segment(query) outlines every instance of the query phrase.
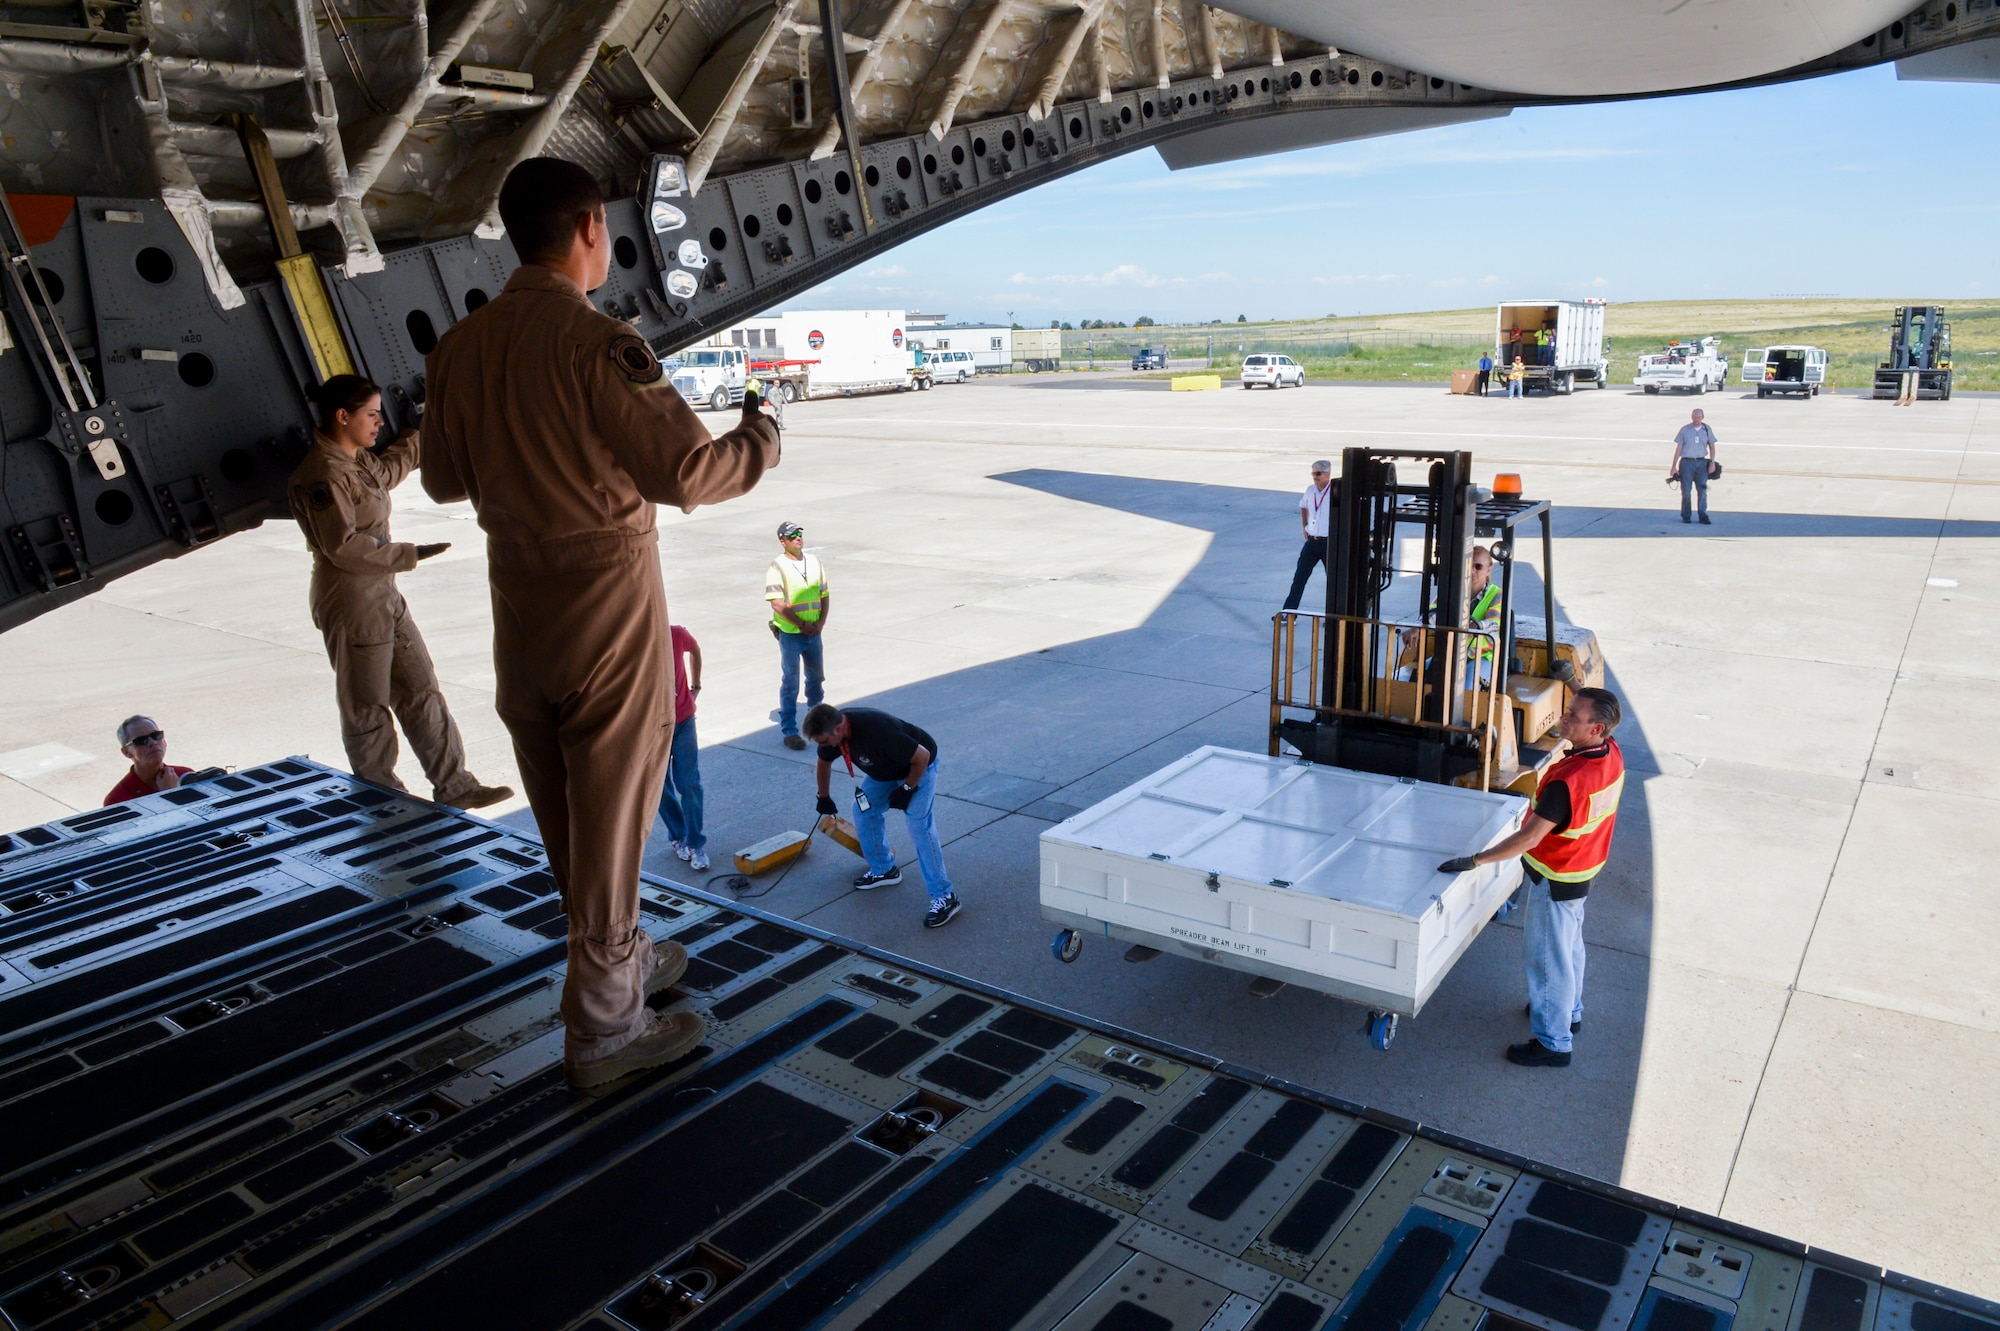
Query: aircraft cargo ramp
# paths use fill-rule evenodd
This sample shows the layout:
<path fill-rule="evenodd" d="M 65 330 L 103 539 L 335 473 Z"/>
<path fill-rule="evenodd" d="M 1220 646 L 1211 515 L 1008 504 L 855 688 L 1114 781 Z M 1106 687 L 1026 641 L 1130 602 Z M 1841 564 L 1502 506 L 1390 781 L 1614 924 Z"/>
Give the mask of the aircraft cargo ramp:
<path fill-rule="evenodd" d="M 653 877 L 642 887 L 647 927 L 695 954 L 682 984 L 661 998 L 706 1012 L 711 1037 L 694 1057 L 589 1098 L 564 1088 L 556 1013 L 565 920 L 537 844 L 519 833 L 294 758 L 0 837 L 0 1311 L 14 1328 L 151 1327 L 1027 1328 L 1242 1331 L 1993 1331 L 2000 1307 L 1614 1189 L 778 921 Z"/>

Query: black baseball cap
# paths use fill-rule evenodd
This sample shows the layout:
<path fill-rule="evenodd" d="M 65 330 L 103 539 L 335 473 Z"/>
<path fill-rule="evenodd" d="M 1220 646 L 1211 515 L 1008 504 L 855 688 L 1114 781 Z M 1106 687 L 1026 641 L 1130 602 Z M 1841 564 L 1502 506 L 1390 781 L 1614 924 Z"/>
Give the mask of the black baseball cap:
<path fill-rule="evenodd" d="M 777 536 L 782 542 L 804 534 L 804 528 L 795 522 L 787 521 L 780 524 L 777 530 Z"/>

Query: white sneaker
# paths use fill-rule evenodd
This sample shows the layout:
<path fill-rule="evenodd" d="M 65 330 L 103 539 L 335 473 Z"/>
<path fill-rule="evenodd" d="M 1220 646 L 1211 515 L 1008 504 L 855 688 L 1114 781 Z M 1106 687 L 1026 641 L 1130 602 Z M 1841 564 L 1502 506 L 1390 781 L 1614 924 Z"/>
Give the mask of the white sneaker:
<path fill-rule="evenodd" d="M 687 857 L 690 868 L 695 871 L 707 871 L 710 866 L 709 858 L 704 850 L 691 851 Z"/>
<path fill-rule="evenodd" d="M 689 860 L 692 853 L 686 844 L 677 840 L 670 843 L 672 849 L 677 858 L 683 861 Z"/>

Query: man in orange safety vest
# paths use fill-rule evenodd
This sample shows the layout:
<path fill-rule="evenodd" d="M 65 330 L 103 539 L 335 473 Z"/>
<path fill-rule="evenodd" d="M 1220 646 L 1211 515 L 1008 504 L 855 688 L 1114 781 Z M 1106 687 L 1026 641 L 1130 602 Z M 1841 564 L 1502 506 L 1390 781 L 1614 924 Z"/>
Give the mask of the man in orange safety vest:
<path fill-rule="evenodd" d="M 1534 807 L 1521 829 L 1478 855 L 1457 858 L 1440 865 L 1440 872 L 1460 873 L 1519 855 L 1523 860 L 1527 893 L 1524 938 L 1532 1039 L 1506 1049 L 1508 1060 L 1524 1066 L 1567 1067 L 1571 1060 L 1573 1036 L 1581 1029 L 1585 952 L 1582 931 L 1588 886 L 1608 861 L 1624 779 L 1623 755 L 1611 735 L 1623 716 L 1618 699 L 1604 688 L 1579 688 L 1560 719 L 1557 729 L 1570 750 L 1543 775 Z"/>

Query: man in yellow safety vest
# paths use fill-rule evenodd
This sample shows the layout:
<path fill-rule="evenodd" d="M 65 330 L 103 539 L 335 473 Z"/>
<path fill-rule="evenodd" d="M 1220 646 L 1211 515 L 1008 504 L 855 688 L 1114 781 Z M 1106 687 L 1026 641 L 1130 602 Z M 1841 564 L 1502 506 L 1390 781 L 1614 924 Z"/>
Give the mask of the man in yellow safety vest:
<path fill-rule="evenodd" d="M 802 751 L 807 745 L 799 733 L 797 710 L 801 663 L 804 667 L 804 688 L 808 709 L 823 702 L 824 667 L 821 637 L 830 611 L 830 591 L 824 563 L 803 548 L 804 530 L 798 523 L 786 521 L 776 530 L 782 553 L 767 567 L 765 597 L 771 608 L 770 628 L 781 649 L 781 681 L 778 717 L 785 747 Z"/>
<path fill-rule="evenodd" d="M 1475 545 L 1470 560 L 1469 612 L 1466 628 L 1497 634 L 1499 630 L 1502 598 L 1500 588 L 1492 582 L 1494 559 L 1489 547 Z M 1481 683 L 1492 682 L 1495 653 L 1495 639 L 1468 636 L 1465 647 L 1468 668 L 1465 687 L 1471 688 L 1475 677 Z M 1420 634 L 1414 627 L 1399 631 L 1399 644 L 1405 651 Z M 1437 607 L 1432 603 L 1424 617 L 1425 624 L 1435 624 Z"/>

